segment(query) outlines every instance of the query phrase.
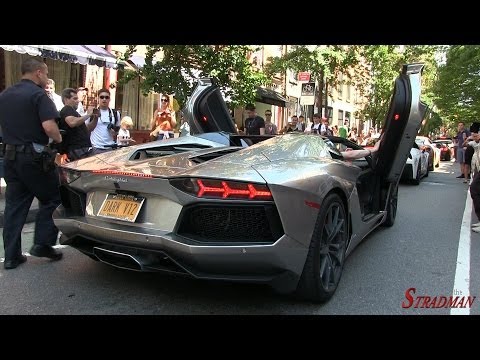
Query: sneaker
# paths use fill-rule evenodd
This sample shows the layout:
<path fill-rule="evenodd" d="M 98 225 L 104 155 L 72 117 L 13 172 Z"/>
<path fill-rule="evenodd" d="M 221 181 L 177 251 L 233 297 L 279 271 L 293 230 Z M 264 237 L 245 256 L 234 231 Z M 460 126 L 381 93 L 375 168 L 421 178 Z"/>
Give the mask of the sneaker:
<path fill-rule="evenodd" d="M 480 227 L 476 227 L 471 229 L 473 232 L 480 233 Z"/>
<path fill-rule="evenodd" d="M 480 222 L 477 222 L 473 224 L 472 223 L 471 227 L 476 227 L 480 226 Z"/>
<path fill-rule="evenodd" d="M 462 174 L 456 177 L 457 178 L 464 178 L 464 175 Z"/>

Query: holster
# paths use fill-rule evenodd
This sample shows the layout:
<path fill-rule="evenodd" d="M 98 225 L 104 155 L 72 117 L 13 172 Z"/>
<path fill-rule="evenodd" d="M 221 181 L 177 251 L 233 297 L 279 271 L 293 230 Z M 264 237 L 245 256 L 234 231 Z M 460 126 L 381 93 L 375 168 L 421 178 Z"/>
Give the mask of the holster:
<path fill-rule="evenodd" d="M 33 151 L 33 157 L 34 161 L 39 162 L 41 165 L 44 172 L 48 172 L 52 171 L 55 167 L 55 160 L 57 152 L 56 150 L 52 150 L 50 147 L 40 144 L 36 143 L 32 143 Z"/>

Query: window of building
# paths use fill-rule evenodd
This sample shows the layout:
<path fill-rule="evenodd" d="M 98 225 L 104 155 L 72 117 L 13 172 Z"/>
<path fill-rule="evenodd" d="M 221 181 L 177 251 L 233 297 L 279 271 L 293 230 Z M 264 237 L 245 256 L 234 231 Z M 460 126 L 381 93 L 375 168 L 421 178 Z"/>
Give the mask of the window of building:
<path fill-rule="evenodd" d="M 351 100 L 351 86 L 350 84 L 346 84 L 346 99 L 349 103 Z"/>
<path fill-rule="evenodd" d="M 350 123 L 352 119 L 351 114 L 349 111 L 345 111 L 345 119 L 348 119 L 349 121 Z"/>
<path fill-rule="evenodd" d="M 337 87 L 338 97 L 338 98 L 342 98 L 343 96 L 343 75 L 344 74 L 340 73 L 338 79 L 339 82 Z"/>
<path fill-rule="evenodd" d="M 344 111 L 342 110 L 338 110 L 338 126 L 344 125 L 343 124 L 344 114 Z"/>

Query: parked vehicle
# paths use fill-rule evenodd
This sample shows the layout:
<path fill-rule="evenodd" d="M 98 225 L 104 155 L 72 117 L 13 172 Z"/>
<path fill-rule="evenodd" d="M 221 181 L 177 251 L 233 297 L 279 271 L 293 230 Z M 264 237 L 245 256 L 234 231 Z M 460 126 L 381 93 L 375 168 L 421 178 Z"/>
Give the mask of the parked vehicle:
<path fill-rule="evenodd" d="M 54 212 L 55 225 L 63 232 L 59 243 L 72 246 L 93 259 L 122 269 L 178 273 L 200 279 L 215 279 L 244 282 L 267 283 L 281 293 L 294 293 L 306 299 L 323 302 L 332 297 L 340 281 L 346 258 L 367 235 L 380 225 L 393 226 L 397 211 L 398 183 L 414 140 L 426 111 L 426 105 L 420 101 L 420 91 L 422 64 L 405 65 L 395 84 L 379 150 L 374 156 L 346 162 L 337 148 L 339 143 L 354 148 L 362 148 L 346 139 L 315 135 L 291 134 L 276 136 L 248 136 L 236 134 L 235 127 L 219 89 L 211 79 L 200 79 L 183 112 L 189 123 L 192 135 L 124 148 L 60 166 L 62 204 Z"/>
<path fill-rule="evenodd" d="M 450 161 L 454 156 L 454 145 L 452 140 L 450 139 L 438 139 L 433 141 L 433 142 L 438 149 L 440 149 L 440 160 L 445 161 Z"/>
<path fill-rule="evenodd" d="M 401 179 L 403 180 L 410 181 L 414 184 L 418 185 L 423 177 L 428 177 L 429 173 L 429 164 L 430 154 L 424 149 L 421 150 L 415 142 L 409 154 Z"/>
<path fill-rule="evenodd" d="M 420 150 L 424 150 L 428 153 L 429 157 L 428 162 L 428 167 L 429 171 L 434 171 L 434 168 L 440 166 L 440 157 L 441 153 L 439 148 L 427 137 L 423 136 L 417 136 L 415 140 Z"/>

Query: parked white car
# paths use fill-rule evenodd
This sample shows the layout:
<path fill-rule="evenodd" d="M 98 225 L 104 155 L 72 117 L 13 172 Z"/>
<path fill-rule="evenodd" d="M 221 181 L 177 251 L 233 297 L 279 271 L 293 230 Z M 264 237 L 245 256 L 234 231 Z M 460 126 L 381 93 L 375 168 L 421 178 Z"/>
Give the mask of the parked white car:
<path fill-rule="evenodd" d="M 406 162 L 402 175 L 401 179 L 411 181 L 413 184 L 418 185 L 422 177 L 427 177 L 429 173 L 428 160 L 429 162 L 429 153 L 425 149 L 421 150 L 415 142 L 409 154 L 409 156 Z"/>

